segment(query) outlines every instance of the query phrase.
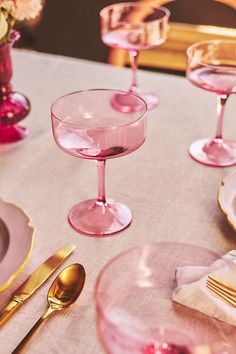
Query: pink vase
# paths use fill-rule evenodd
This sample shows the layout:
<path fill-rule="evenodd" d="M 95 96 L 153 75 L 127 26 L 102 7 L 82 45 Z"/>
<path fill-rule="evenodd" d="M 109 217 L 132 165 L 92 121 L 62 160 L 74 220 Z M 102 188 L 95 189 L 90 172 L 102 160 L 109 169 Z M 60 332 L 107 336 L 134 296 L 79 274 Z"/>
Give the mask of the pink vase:
<path fill-rule="evenodd" d="M 11 48 L 14 43 L 19 37 L 19 33 L 13 30 L 11 37 L 11 42 L 1 45 L 0 46 L 0 144 L 6 143 L 10 143 L 15 142 L 21 140 L 27 136 L 27 130 L 23 127 L 15 125 L 29 113 L 30 109 L 30 103 L 28 99 L 22 94 L 15 92 L 13 92 L 11 83 L 10 82 L 12 75 Z"/>

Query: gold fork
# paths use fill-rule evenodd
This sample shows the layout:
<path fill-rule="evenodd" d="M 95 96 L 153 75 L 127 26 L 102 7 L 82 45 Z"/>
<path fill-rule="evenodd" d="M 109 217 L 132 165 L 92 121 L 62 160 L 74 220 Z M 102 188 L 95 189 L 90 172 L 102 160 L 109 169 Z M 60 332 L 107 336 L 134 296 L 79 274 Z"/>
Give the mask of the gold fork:
<path fill-rule="evenodd" d="M 236 297 L 236 288 L 233 287 L 227 284 L 226 284 L 214 276 L 210 275 L 208 277 L 208 281 L 213 284 L 214 284 L 220 288 L 221 289 L 225 291 L 230 293 L 231 295 L 235 295 Z"/>
<path fill-rule="evenodd" d="M 218 279 L 212 276 L 208 276 L 207 283 L 207 287 L 221 297 L 232 305 L 236 307 L 236 289 L 235 289 L 224 283 Z"/>

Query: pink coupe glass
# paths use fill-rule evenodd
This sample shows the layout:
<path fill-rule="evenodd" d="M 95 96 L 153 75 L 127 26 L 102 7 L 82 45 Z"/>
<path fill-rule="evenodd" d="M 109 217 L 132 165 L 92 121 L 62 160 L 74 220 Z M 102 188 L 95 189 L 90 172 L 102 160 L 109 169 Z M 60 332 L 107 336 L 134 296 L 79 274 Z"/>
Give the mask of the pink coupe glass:
<path fill-rule="evenodd" d="M 218 258 L 216 254 L 206 249 L 182 243 L 157 243 L 155 244 L 145 244 L 120 254 L 107 263 L 99 273 L 96 283 L 94 297 L 96 307 L 97 327 L 99 338 L 106 353 L 111 354 L 201 354 L 234 354 L 236 333 L 234 327 L 229 327 L 204 314 L 173 302 L 171 297 L 175 286 L 175 276 L 176 268 L 182 266 L 209 266 Z"/>
<path fill-rule="evenodd" d="M 139 97 L 129 93 L 129 98 L 140 107 L 139 112 L 122 113 L 114 109 L 111 103 L 112 97 L 116 94 L 128 96 L 126 92 L 102 89 L 93 89 L 95 90 L 80 91 L 69 94 L 60 98 L 52 105 L 51 112 L 53 133 L 56 142 L 63 151 L 76 157 L 87 159 L 92 159 L 97 161 L 98 174 L 98 198 L 81 202 L 73 207 L 69 214 L 69 222 L 74 229 L 82 233 L 93 236 L 101 236 L 110 235 L 120 231 L 125 228 L 131 223 L 132 217 L 131 212 L 127 206 L 105 197 L 105 163 L 107 159 L 116 158 L 130 153 L 137 149 L 144 143 L 146 136 L 146 103 Z"/>
<path fill-rule="evenodd" d="M 212 40 L 198 43 L 197 43 L 188 48 L 187 53 L 188 60 L 187 71 L 187 77 L 189 81 L 198 87 L 217 94 L 217 108 L 218 122 L 215 137 L 211 139 L 200 139 L 191 144 L 189 151 L 190 156 L 197 161 L 203 164 L 212 166 L 221 167 L 231 166 L 236 164 L 236 142 L 231 140 L 224 139 L 222 135 L 223 119 L 225 104 L 230 94 L 236 93 L 236 41 L 220 40 Z"/>
<path fill-rule="evenodd" d="M 132 82 L 129 92 L 135 93 L 142 97 L 146 102 L 149 110 L 152 109 L 158 105 L 159 101 L 158 97 L 153 93 L 140 91 L 138 88 L 136 74 L 138 63 L 138 53 L 143 50 L 158 46 L 162 44 L 166 40 L 168 28 L 169 10 L 163 7 L 159 7 L 146 2 L 141 3 L 133 2 L 128 2 L 126 3 L 120 3 L 108 6 L 103 9 L 100 14 L 101 20 L 101 33 L 103 42 L 108 46 L 114 48 L 121 48 L 127 50 L 129 54 L 132 70 Z M 129 100 L 123 96 L 121 100 L 118 95 L 118 99 L 115 95 L 113 102 L 114 106 L 121 111 L 125 111 L 134 109 L 133 105 L 129 105 Z"/>

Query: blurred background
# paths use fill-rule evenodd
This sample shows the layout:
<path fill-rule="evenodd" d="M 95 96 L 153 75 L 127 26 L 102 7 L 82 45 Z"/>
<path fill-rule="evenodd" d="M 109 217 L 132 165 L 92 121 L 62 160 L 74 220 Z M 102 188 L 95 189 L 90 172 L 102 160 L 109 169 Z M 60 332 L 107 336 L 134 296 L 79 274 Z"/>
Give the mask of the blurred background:
<path fill-rule="evenodd" d="M 18 25 L 21 33 L 21 39 L 17 45 L 18 47 L 30 49 L 42 52 L 57 54 L 96 61 L 103 62 L 109 62 L 113 64 L 123 66 L 128 65 L 129 61 L 125 52 L 119 49 L 113 50 L 106 47 L 102 42 L 100 36 L 100 19 L 99 14 L 102 8 L 106 6 L 121 1 L 101 0 L 42 0 L 43 8 L 41 14 L 36 20 Z M 140 57 L 139 63 L 141 67 L 148 70 L 173 72 L 177 74 L 182 74 L 185 69 L 186 55 L 185 57 L 186 48 L 191 44 L 198 41 L 213 38 L 225 37 L 231 39 L 236 39 L 236 0 L 174 0 L 158 1 L 151 1 L 158 5 L 165 5 L 171 12 L 169 37 L 166 43 L 162 46 L 153 50 L 145 51 Z"/>

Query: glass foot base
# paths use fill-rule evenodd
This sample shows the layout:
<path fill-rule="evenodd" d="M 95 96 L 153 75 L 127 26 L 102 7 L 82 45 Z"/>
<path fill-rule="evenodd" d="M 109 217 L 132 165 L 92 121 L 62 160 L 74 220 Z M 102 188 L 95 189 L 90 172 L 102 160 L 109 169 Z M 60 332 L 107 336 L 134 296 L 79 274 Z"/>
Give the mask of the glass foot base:
<path fill-rule="evenodd" d="M 132 96 L 127 93 L 127 95 L 125 94 L 114 94 L 111 100 L 111 104 L 114 109 L 123 113 L 125 113 L 138 112 L 143 110 L 143 105 L 141 101 L 140 103 L 140 100 L 135 98 L 135 96 Z M 140 97 L 146 102 L 148 110 L 150 110 L 156 107 L 159 103 L 159 99 L 156 95 L 152 93 L 146 92 L 137 91 L 137 92 L 132 91 L 130 92 Z"/>
<path fill-rule="evenodd" d="M 217 167 L 226 167 L 236 165 L 236 143 L 230 140 L 226 140 L 217 138 L 213 139 L 201 139 L 193 142 L 189 148 L 189 153 L 192 158 L 198 162 L 207 165 Z"/>
<path fill-rule="evenodd" d="M 0 101 L 0 122 L 3 124 L 7 125 L 7 124 L 11 125 L 15 124 L 21 120 L 26 117 L 30 110 L 30 104 L 28 99 L 24 95 L 20 93 L 14 92 Z"/>
<path fill-rule="evenodd" d="M 111 102 L 111 106 L 117 111 L 124 113 L 128 113 L 135 112 L 143 111 L 143 102 L 140 102 L 140 99 L 136 98 L 135 96 L 131 96 L 129 93 L 125 94 L 121 93 L 123 94 L 118 93 L 118 94 L 113 95 L 110 102 Z"/>
<path fill-rule="evenodd" d="M 68 217 L 69 222 L 72 227 L 77 231 L 84 234 L 92 236 L 108 236 L 118 232 L 124 229 L 129 226 L 132 220 L 132 214 L 130 210 L 126 205 L 116 202 L 112 200 L 108 200 L 104 203 L 100 202 L 95 199 L 91 199 L 82 202 L 74 206 L 71 210 Z"/>
<path fill-rule="evenodd" d="M 23 140 L 24 138 L 28 136 L 28 132 L 26 128 L 15 125 L 8 125 L 0 127 L 0 144 L 5 144 L 12 143 Z"/>

